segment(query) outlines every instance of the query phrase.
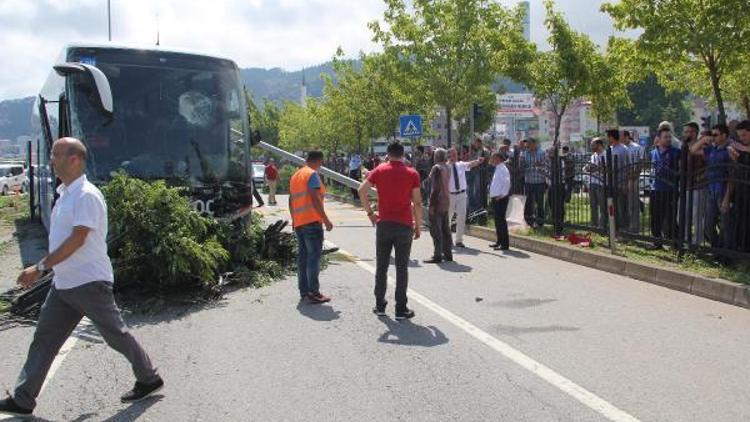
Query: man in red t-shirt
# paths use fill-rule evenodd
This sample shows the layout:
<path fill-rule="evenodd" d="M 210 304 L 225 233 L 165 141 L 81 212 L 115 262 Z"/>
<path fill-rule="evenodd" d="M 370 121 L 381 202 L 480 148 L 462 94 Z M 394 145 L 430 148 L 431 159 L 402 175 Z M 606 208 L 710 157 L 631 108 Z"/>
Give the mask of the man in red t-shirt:
<path fill-rule="evenodd" d="M 371 222 L 376 227 L 376 262 L 375 291 L 376 305 L 373 311 L 378 316 L 384 317 L 387 303 L 385 299 L 387 283 L 387 273 L 390 261 L 391 251 L 395 249 L 396 280 L 396 320 L 402 320 L 414 317 L 414 312 L 407 307 L 408 269 L 412 240 L 421 236 L 422 205 L 419 174 L 412 168 L 404 164 L 404 146 L 397 142 L 387 146 L 388 162 L 382 164 L 368 174 L 367 180 L 359 187 L 359 196 Z M 372 210 L 368 195 L 369 191 L 373 187 L 377 188 L 378 206 L 378 214 Z"/>
<path fill-rule="evenodd" d="M 275 160 L 272 158 L 269 162 L 265 169 L 265 181 L 269 189 L 269 205 L 275 206 L 277 204 L 275 196 L 276 193 L 279 176 L 278 170 L 275 164 Z"/>

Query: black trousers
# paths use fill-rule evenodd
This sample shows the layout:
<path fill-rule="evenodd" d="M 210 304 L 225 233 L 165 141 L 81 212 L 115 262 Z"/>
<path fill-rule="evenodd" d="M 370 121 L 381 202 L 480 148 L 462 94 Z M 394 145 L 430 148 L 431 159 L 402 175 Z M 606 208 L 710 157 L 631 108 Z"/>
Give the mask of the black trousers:
<path fill-rule="evenodd" d="M 387 289 L 387 274 L 390 262 L 391 251 L 395 249 L 396 283 L 396 310 L 405 310 L 407 302 L 408 276 L 408 266 L 413 236 L 413 231 L 411 227 L 393 222 L 379 222 L 376 229 L 376 265 L 375 288 L 374 292 L 376 300 L 376 305 L 381 306 L 385 304 L 385 297 Z"/>
<path fill-rule="evenodd" d="M 430 227 L 430 233 L 433 241 L 434 249 L 433 258 L 438 259 L 452 260 L 452 236 L 448 212 L 441 213 L 435 212 L 429 215 Z"/>
<path fill-rule="evenodd" d="M 358 181 L 360 181 L 360 179 L 361 175 L 360 170 L 350 170 L 349 173 L 349 177 Z M 354 200 L 359 200 L 359 195 L 357 190 L 352 188 L 351 191 L 353 201 Z"/>
<path fill-rule="evenodd" d="M 658 238 L 669 240 L 673 239 L 677 229 L 676 219 L 677 207 L 677 197 L 676 192 L 666 191 L 652 191 L 650 208 L 651 214 L 651 222 L 652 236 Z"/>
<path fill-rule="evenodd" d="M 494 214 L 495 227 L 497 239 L 497 244 L 502 248 L 509 248 L 509 235 L 506 217 L 507 208 L 509 203 L 510 195 L 500 199 L 493 199 L 492 202 Z"/>
<path fill-rule="evenodd" d="M 253 197 L 259 207 L 264 205 L 265 204 L 260 194 L 259 189 L 254 187 L 253 190 Z"/>

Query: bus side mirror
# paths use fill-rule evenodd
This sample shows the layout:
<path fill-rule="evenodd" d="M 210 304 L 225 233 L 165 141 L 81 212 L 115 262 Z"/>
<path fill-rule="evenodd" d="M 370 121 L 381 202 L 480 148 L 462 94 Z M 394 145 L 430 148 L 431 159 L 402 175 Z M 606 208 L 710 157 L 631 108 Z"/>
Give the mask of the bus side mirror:
<path fill-rule="evenodd" d="M 61 76 L 66 77 L 76 74 L 85 74 L 92 78 L 97 91 L 101 111 L 109 117 L 113 115 L 113 98 L 111 88 L 108 80 L 106 76 L 101 70 L 94 66 L 87 64 L 76 62 L 67 62 L 53 66 L 54 70 Z"/>

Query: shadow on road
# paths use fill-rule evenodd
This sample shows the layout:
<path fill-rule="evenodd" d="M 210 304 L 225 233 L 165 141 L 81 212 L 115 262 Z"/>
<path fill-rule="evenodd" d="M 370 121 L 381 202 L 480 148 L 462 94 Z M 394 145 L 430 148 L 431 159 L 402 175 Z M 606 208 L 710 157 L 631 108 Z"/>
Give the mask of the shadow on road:
<path fill-rule="evenodd" d="M 105 422 L 126 421 L 133 421 L 137 420 L 152 406 L 163 399 L 164 395 L 154 395 L 144 400 L 132 404 L 116 414 L 104 420 Z"/>
<path fill-rule="evenodd" d="M 526 327 L 502 325 L 497 325 L 493 327 L 496 332 L 507 335 L 516 336 L 527 334 L 549 333 L 562 332 L 572 332 L 579 331 L 580 327 L 563 326 L 557 325 Z"/>
<path fill-rule="evenodd" d="M 493 306 L 495 306 L 513 309 L 523 309 L 537 307 L 545 304 L 550 303 L 557 301 L 557 299 L 551 299 L 553 298 L 545 299 L 530 298 L 528 299 L 523 299 L 503 301 L 492 303 Z"/>
<path fill-rule="evenodd" d="M 468 273 L 472 271 L 472 267 L 455 262 L 445 262 L 438 264 L 438 267 L 442 269 L 450 272 L 459 273 Z"/>
<path fill-rule="evenodd" d="M 499 253 L 487 252 L 477 249 L 471 248 L 465 247 L 467 248 L 457 248 L 453 251 L 455 256 L 472 256 L 487 255 L 492 256 L 498 258 L 505 259 L 506 257 Z"/>
<path fill-rule="evenodd" d="M 313 320 L 323 322 L 328 322 L 336 320 L 340 318 L 341 311 L 334 310 L 330 305 L 324 304 L 310 304 L 300 301 L 296 307 L 300 314 Z"/>
<path fill-rule="evenodd" d="M 410 259 L 408 263 L 408 267 L 411 268 L 421 268 L 422 266 L 419 261 L 420 260 L 414 259 Z M 395 266 L 395 259 L 392 255 L 389 259 L 389 265 L 394 266 Z"/>
<path fill-rule="evenodd" d="M 401 322 L 395 321 L 389 317 L 378 319 L 385 324 L 388 330 L 378 338 L 378 342 L 399 345 L 410 346 L 433 347 L 448 343 L 449 340 L 442 331 L 433 326 L 426 327 L 415 324 L 408 320 Z"/>
<path fill-rule="evenodd" d="M 528 259 L 532 257 L 528 254 L 522 251 L 518 250 L 508 250 L 501 252 L 504 254 L 503 255 L 521 259 Z"/>

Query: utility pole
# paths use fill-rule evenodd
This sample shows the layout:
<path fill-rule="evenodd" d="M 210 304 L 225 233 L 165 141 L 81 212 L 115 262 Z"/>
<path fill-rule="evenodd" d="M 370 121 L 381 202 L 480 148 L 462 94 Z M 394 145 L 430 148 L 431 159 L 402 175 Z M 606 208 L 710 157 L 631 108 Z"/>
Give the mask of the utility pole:
<path fill-rule="evenodd" d="M 159 14 L 157 11 L 156 16 L 156 24 L 157 28 L 156 39 L 156 46 L 159 46 L 160 44 L 160 35 L 159 18 Z"/>
<path fill-rule="evenodd" d="M 471 144 L 473 142 L 475 129 L 475 118 L 477 111 L 477 104 L 473 103 L 471 107 L 470 114 L 470 132 L 469 137 L 468 144 Z"/>
<path fill-rule="evenodd" d="M 110 0 L 107 0 L 107 13 L 108 33 L 108 41 L 112 42 L 111 27 L 111 5 Z"/>

